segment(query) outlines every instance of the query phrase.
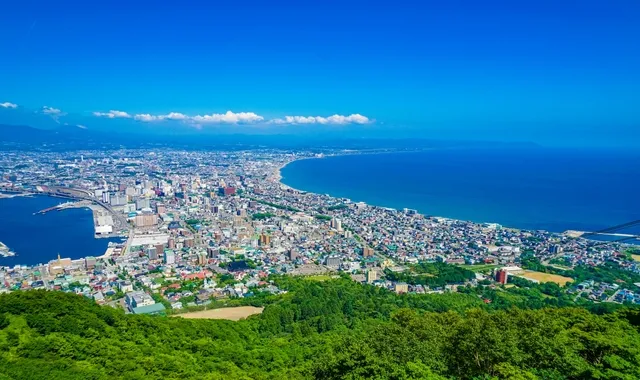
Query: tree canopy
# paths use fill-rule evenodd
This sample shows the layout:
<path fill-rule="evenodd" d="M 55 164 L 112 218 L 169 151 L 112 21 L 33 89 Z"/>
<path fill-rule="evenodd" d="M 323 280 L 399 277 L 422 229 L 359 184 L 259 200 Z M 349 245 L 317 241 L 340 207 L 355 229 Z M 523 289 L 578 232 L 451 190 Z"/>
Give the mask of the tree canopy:
<path fill-rule="evenodd" d="M 263 313 L 241 321 L 203 320 L 125 314 L 122 310 L 98 305 L 86 298 L 70 293 L 43 291 L 21 291 L 0 295 L 0 379 L 108 379 L 117 378 L 140 379 L 439 379 L 459 378 L 464 379 L 575 379 L 579 378 L 618 379 L 640 379 L 640 313 L 635 309 L 623 307 L 613 312 L 598 315 L 584 308 L 543 306 L 539 308 L 488 305 L 475 292 L 432 295 L 396 294 L 381 288 L 356 283 L 343 278 L 321 282 L 279 276 L 273 280 L 288 292 L 282 296 L 271 297 Z"/>

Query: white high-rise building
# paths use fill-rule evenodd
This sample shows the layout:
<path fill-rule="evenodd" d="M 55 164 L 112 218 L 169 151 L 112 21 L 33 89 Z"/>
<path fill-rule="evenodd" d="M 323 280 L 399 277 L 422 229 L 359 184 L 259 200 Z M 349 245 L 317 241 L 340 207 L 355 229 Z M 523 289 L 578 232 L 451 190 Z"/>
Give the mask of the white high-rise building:
<path fill-rule="evenodd" d="M 166 250 L 164 253 L 164 263 L 168 265 L 176 263 L 175 262 L 175 254 L 174 252 L 170 250 Z"/>

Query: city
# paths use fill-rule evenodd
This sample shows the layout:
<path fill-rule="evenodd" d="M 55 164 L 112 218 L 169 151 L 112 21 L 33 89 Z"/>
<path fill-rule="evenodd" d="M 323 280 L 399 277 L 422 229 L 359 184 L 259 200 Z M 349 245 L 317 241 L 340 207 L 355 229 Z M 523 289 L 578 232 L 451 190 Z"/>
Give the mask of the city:
<path fill-rule="evenodd" d="M 122 243 L 111 243 L 103 255 L 69 258 L 59 256 L 35 266 L 0 267 L 0 292 L 34 289 L 61 290 L 81 294 L 96 301 L 137 314 L 173 314 L 224 306 L 231 300 L 249 300 L 258 293 L 279 294 L 286 293 L 270 280 L 271 275 L 299 276 L 321 280 L 346 276 L 355 281 L 401 293 L 436 293 L 466 291 L 471 287 L 506 289 L 550 282 L 563 286 L 563 294 L 584 302 L 640 303 L 639 282 L 614 282 L 586 275 L 576 279 L 564 275 L 574 268 L 614 266 L 634 278 L 640 276 L 640 263 L 632 259 L 637 250 L 626 243 L 583 239 L 578 232 L 555 233 L 512 229 L 493 223 L 476 223 L 422 215 L 411 209 L 396 210 L 298 190 L 281 183 L 280 169 L 292 161 L 356 152 L 327 151 L 322 153 L 269 150 L 214 152 L 165 149 L 63 152 L 13 152 L 0 157 L 0 190 L 7 196 L 53 195 L 66 198 L 66 202 L 41 212 L 51 212 L 76 207 L 88 207 L 93 211 L 95 237 L 122 237 Z M 493 301 L 479 293 L 486 303 Z M 453 270 L 450 278 L 442 273 Z"/>

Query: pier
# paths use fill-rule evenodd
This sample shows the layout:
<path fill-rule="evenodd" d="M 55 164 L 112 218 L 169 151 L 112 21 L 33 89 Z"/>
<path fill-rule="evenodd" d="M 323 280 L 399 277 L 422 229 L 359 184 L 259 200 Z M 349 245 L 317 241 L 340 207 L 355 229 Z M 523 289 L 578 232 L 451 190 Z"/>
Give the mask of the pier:
<path fill-rule="evenodd" d="M 41 210 L 33 214 L 35 215 L 44 214 L 53 211 L 57 210 L 61 210 L 71 208 L 79 208 L 90 207 L 91 203 L 92 202 L 84 201 L 80 201 L 76 202 L 68 202 L 51 207 Z"/>

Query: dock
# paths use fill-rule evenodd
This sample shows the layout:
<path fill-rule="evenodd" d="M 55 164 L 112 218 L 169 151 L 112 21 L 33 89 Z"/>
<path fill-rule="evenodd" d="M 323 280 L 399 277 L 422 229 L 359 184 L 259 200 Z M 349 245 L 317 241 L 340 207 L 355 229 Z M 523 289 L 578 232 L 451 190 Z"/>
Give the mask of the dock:
<path fill-rule="evenodd" d="M 68 202 L 44 209 L 33 214 L 35 215 L 44 214 L 52 211 L 68 209 L 69 208 L 80 208 L 89 207 L 91 204 L 91 202 L 85 201 L 80 201 L 76 202 Z"/>

